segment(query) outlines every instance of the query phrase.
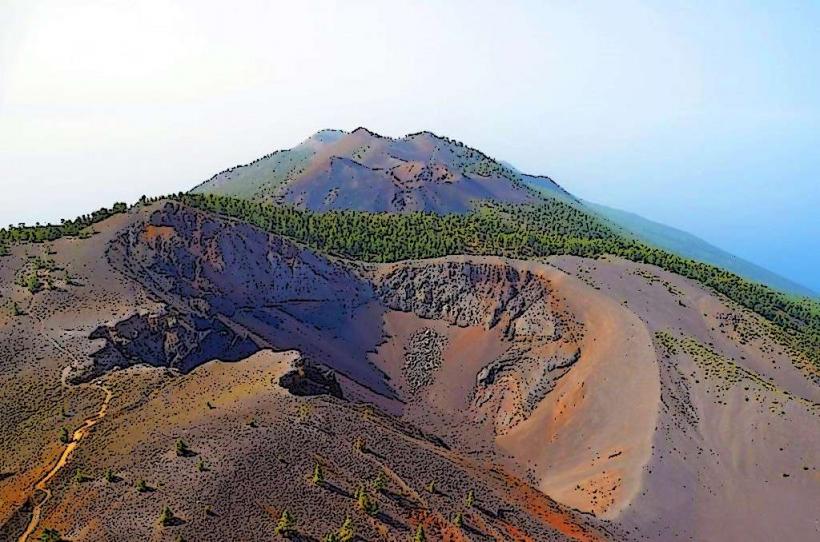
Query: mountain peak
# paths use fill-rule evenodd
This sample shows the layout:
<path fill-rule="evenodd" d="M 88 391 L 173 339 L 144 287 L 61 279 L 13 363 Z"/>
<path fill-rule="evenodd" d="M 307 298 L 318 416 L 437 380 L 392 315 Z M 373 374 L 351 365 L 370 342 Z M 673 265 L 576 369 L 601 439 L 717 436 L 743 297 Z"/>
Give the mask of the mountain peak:
<path fill-rule="evenodd" d="M 530 177 L 508 168 L 479 151 L 454 140 L 424 130 L 399 138 L 385 137 L 361 126 L 350 132 L 331 129 L 321 130 L 293 149 L 274 153 L 249 164 L 228 170 L 197 187 L 194 192 L 214 193 L 272 202 L 283 202 L 316 211 L 343 209 L 380 212 L 428 211 L 442 214 L 468 212 L 481 202 L 522 203 L 535 203 L 549 197 L 566 197 L 566 193 L 554 183 L 528 183 Z"/>

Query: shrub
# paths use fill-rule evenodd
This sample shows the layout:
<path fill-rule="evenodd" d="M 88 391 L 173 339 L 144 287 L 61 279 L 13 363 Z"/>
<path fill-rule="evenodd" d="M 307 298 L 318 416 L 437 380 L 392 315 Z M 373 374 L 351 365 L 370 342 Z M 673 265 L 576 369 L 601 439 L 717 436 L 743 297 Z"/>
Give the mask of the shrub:
<path fill-rule="evenodd" d="M 324 484 L 324 479 L 323 470 L 320 464 L 316 463 L 313 471 L 312 478 L 312 483 L 315 485 L 320 486 Z"/>
<path fill-rule="evenodd" d="M 309 419 L 311 415 L 312 411 L 312 406 L 308 403 L 304 403 L 300 405 L 299 410 L 298 418 L 301 423 L 306 423 Z"/>
<path fill-rule="evenodd" d="M 365 449 L 365 442 L 363 438 L 364 437 L 358 436 L 354 439 L 353 446 L 354 450 L 358 452 L 363 452 Z"/>
<path fill-rule="evenodd" d="M 170 508 L 166 505 L 163 509 L 159 517 L 159 524 L 163 526 L 168 526 L 172 524 L 175 518 L 174 514 Z"/>
<path fill-rule="evenodd" d="M 468 508 L 473 506 L 475 502 L 475 498 L 473 490 L 469 490 L 466 496 L 465 500 L 465 504 Z"/>
<path fill-rule="evenodd" d="M 185 456 L 189 454 L 190 450 L 188 446 L 182 439 L 177 439 L 175 446 L 176 456 Z"/>
<path fill-rule="evenodd" d="M 379 473 L 375 478 L 372 483 L 372 488 L 373 486 L 374 491 L 379 492 L 383 490 L 386 486 L 386 478 L 383 472 L 379 472 Z"/>
<path fill-rule="evenodd" d="M 339 538 L 339 542 L 352 542 L 355 536 L 355 532 L 352 520 L 347 516 L 338 531 Z"/>
<path fill-rule="evenodd" d="M 41 534 L 39 538 L 39 542 L 63 542 L 63 539 L 61 535 L 57 530 L 49 528 L 45 528 Z"/>
<path fill-rule="evenodd" d="M 360 510 L 371 516 L 375 516 L 378 513 L 379 509 L 378 503 L 370 497 L 366 490 L 363 487 L 359 489 L 357 499 L 357 504 Z"/>
<path fill-rule="evenodd" d="M 38 292 L 42 288 L 42 284 L 37 275 L 35 271 L 26 276 L 25 281 L 25 286 L 32 294 Z"/>
<path fill-rule="evenodd" d="M 275 533 L 283 537 L 288 537 L 296 534 L 296 521 L 286 508 L 282 513 L 275 529 Z"/>

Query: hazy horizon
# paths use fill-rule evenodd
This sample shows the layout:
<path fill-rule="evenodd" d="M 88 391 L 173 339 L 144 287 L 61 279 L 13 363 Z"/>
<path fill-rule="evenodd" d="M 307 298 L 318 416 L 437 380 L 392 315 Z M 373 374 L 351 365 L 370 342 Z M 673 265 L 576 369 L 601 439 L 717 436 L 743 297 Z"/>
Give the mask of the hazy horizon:
<path fill-rule="evenodd" d="M 323 127 L 350 130 L 360 125 L 393 138 L 424 129 L 465 142 L 528 173 L 548 175 L 578 197 L 620 209 L 690 232 L 728 251 L 820 292 L 820 235 L 820 155 L 816 152 L 820 134 L 820 5 L 809 2 L 768 4 L 631 2 L 620 5 L 525 2 L 508 3 L 470 2 L 384 4 L 375 2 L 238 3 L 230 8 L 209 2 L 79 2 L 10 1 L 0 7 L 0 209 L 0 225 L 71 218 L 115 201 L 187 190 L 221 170 L 294 145 Z"/>

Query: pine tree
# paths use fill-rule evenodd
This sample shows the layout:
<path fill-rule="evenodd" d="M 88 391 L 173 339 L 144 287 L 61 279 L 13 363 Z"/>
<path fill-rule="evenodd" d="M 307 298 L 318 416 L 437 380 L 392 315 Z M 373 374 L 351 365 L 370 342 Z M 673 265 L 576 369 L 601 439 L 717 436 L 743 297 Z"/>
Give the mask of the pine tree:
<path fill-rule="evenodd" d="M 352 542 L 355 536 L 355 532 L 351 518 L 346 517 L 343 523 L 338 531 L 339 538 L 339 542 Z"/>
<path fill-rule="evenodd" d="M 475 498 L 473 490 L 469 490 L 466 496 L 465 500 L 465 504 L 468 508 L 473 506 L 475 502 Z"/>
<path fill-rule="evenodd" d="M 357 436 L 353 443 L 353 447 L 355 451 L 359 452 L 363 452 L 365 448 L 365 443 L 364 439 L 360 436 Z"/>
<path fill-rule="evenodd" d="M 275 529 L 275 533 L 283 537 L 289 537 L 296 534 L 296 521 L 286 508 L 282 513 Z"/>
<path fill-rule="evenodd" d="M 188 446 L 182 439 L 177 439 L 175 446 L 176 456 L 185 456 L 189 454 L 190 450 Z"/>
<path fill-rule="evenodd" d="M 312 483 L 315 485 L 320 486 L 324 484 L 324 477 L 322 468 L 320 464 L 316 462 L 313 472 L 312 479 Z"/>
<path fill-rule="evenodd" d="M 150 489 L 145 481 L 145 480 L 140 479 L 136 484 L 136 488 L 138 492 L 143 493 L 147 492 Z"/>
<path fill-rule="evenodd" d="M 70 443 L 72 439 L 71 438 L 68 428 L 67 429 L 64 425 L 61 429 L 60 437 L 60 441 L 61 443 L 66 444 Z"/>
<path fill-rule="evenodd" d="M 117 481 L 117 477 L 116 476 L 111 468 L 107 468 L 104 474 L 104 478 L 107 482 L 112 483 Z"/>
<path fill-rule="evenodd" d="M 42 286 L 42 284 L 38 277 L 36 272 L 32 272 L 26 277 L 25 282 L 25 287 L 33 294 L 40 290 Z"/>
<path fill-rule="evenodd" d="M 357 504 L 360 510 L 371 516 L 375 516 L 378 513 L 379 507 L 377 502 L 371 499 L 365 488 L 360 488 L 357 499 Z"/>
<path fill-rule="evenodd" d="M 383 490 L 386 486 L 386 478 L 383 472 L 379 472 L 373 481 L 372 484 L 374 491 L 379 492 Z"/>
<path fill-rule="evenodd" d="M 431 481 L 427 484 L 426 489 L 429 493 L 434 494 L 436 494 L 437 491 L 435 481 L 433 481 L 435 480 Z"/>
<path fill-rule="evenodd" d="M 459 528 L 463 527 L 463 516 L 461 512 L 457 512 L 454 517 L 453 520 L 453 524 L 454 526 Z"/>
<path fill-rule="evenodd" d="M 420 524 L 417 528 L 414 535 L 413 542 L 426 542 L 426 536 L 422 525 Z"/>
<path fill-rule="evenodd" d="M 174 514 L 170 508 L 166 505 L 163 509 L 159 517 L 158 523 L 163 526 L 168 526 L 173 523 L 175 518 Z"/>
<path fill-rule="evenodd" d="M 45 528 L 41 534 L 39 538 L 39 542 L 63 542 L 63 539 L 61 535 L 57 530 L 49 528 Z"/>

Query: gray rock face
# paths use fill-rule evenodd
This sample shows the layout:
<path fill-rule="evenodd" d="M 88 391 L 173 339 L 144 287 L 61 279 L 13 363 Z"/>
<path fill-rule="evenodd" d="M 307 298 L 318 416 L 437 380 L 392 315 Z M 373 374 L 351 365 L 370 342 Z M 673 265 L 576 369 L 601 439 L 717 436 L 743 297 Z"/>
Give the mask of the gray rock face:
<path fill-rule="evenodd" d="M 387 275 L 378 286 L 377 293 L 384 303 L 391 309 L 414 313 L 424 318 L 443 320 L 460 327 L 473 326 L 494 327 L 504 320 L 506 324 L 505 333 L 510 337 L 518 334 L 527 335 L 550 318 L 543 311 L 539 322 L 539 309 L 533 307 L 549 294 L 545 284 L 527 272 L 520 272 L 510 267 L 485 264 L 447 262 L 436 264 L 410 265 L 402 267 Z M 528 316 L 514 327 L 509 325 L 532 309 Z M 547 326 L 551 331 L 555 326 Z"/>
<path fill-rule="evenodd" d="M 121 368 L 140 363 L 161 367 L 173 368 L 186 372 L 207 361 L 217 358 L 228 361 L 243 359 L 259 349 L 248 336 L 240 336 L 216 318 L 206 319 L 173 312 L 162 312 L 155 314 L 136 314 L 111 326 L 100 326 L 90 335 L 90 339 L 105 339 L 105 345 L 92 356 L 93 366 L 85 368 L 85 372 L 71 375 L 71 380 L 88 380 L 115 366 Z"/>
<path fill-rule="evenodd" d="M 333 371 L 318 366 L 303 358 L 296 361 L 294 368 L 279 378 L 278 384 L 289 391 L 292 395 L 303 396 L 330 395 L 342 399 L 343 393 Z"/>

